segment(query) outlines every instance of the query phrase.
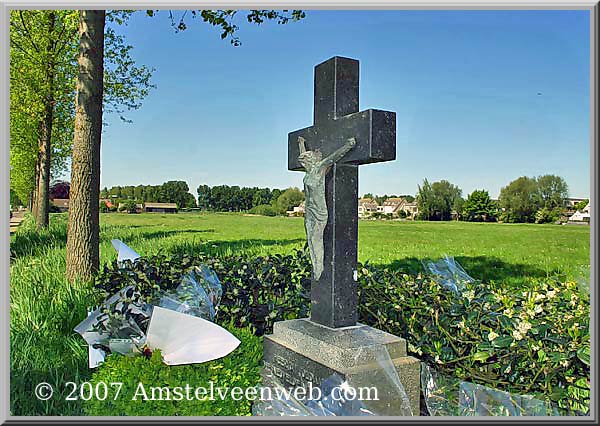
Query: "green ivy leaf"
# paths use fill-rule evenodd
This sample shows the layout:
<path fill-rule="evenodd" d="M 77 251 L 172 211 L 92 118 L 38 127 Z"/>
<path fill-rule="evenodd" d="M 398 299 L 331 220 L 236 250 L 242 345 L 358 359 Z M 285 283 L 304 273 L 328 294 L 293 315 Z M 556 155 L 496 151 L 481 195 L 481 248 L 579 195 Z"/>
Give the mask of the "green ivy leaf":
<path fill-rule="evenodd" d="M 492 341 L 492 345 L 497 348 L 502 348 L 509 347 L 512 342 L 513 342 L 513 338 L 510 336 L 502 336 L 497 338 Z"/>
<path fill-rule="evenodd" d="M 489 358 L 490 354 L 486 352 L 478 352 L 473 355 L 473 360 L 475 361 L 484 362 Z"/>
<path fill-rule="evenodd" d="M 577 358 L 582 361 L 582 362 L 588 366 L 590 366 L 590 348 L 588 346 L 580 348 L 577 352 Z"/>

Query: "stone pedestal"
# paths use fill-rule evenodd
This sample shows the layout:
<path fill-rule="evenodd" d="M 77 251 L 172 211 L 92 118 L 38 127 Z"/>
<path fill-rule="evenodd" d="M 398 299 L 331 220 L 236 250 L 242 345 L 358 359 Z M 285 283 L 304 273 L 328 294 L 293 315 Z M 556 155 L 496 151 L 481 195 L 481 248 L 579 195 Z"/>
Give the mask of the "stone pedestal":
<path fill-rule="evenodd" d="M 420 389 L 420 361 L 407 355 L 405 339 L 359 323 L 355 326 L 333 329 L 313 322 L 308 319 L 298 319 L 274 323 L 273 334 L 264 336 L 264 356 L 265 366 L 285 387 L 310 386 L 319 386 L 326 379 L 335 373 L 346 379 L 353 388 L 367 386 L 377 388 L 379 401 L 368 401 L 369 405 L 380 415 L 406 415 L 405 407 L 409 404 L 413 415 L 419 415 Z M 405 390 L 408 401 L 399 398 L 401 388 Z"/>

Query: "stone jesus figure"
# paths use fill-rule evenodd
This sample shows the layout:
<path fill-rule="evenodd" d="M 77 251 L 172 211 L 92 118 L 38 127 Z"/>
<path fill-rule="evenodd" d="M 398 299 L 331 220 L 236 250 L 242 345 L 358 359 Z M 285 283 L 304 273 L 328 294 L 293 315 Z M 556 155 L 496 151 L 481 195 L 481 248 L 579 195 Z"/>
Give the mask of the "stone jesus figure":
<path fill-rule="evenodd" d="M 303 180 L 305 196 L 305 226 L 313 271 L 314 280 L 319 279 L 323 271 L 324 246 L 323 235 L 328 219 L 325 191 L 325 176 L 333 164 L 338 161 L 355 146 L 356 142 L 355 138 L 351 138 L 340 148 L 324 159 L 320 151 L 306 150 L 304 138 L 298 137 L 300 154 L 298 158 L 306 173 Z"/>

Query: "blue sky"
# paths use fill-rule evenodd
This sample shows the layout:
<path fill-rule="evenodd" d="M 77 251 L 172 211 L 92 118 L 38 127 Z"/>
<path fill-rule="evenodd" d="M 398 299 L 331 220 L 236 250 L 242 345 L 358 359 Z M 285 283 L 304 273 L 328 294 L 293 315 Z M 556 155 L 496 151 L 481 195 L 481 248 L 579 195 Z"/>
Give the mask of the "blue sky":
<path fill-rule="evenodd" d="M 175 34 L 165 11 L 150 19 L 143 13 L 135 13 L 128 26 L 119 29 L 135 47 L 133 54 L 138 62 L 157 68 L 152 81 L 157 85 L 139 110 L 126 114 L 134 123 L 121 123 L 117 116 L 106 115 L 107 126 L 102 139 L 102 186 L 149 184 L 159 184 L 167 180 L 186 180 L 194 195 L 199 184 L 274 187 L 302 186 L 302 173 L 287 171 L 287 133 L 312 124 L 313 66 L 333 56 L 346 56 L 360 60 L 360 109 L 376 108 L 397 112 L 397 161 L 360 166 L 359 193 L 414 194 L 425 177 L 431 181 L 446 179 L 462 188 L 464 197 L 475 189 L 486 189 L 497 198 L 500 188 L 521 175 L 558 174 L 566 179 L 573 197 L 589 197 L 590 183 L 589 13 L 585 11 L 307 11 L 306 20 L 286 25 L 267 23 L 258 28 L 239 20 L 241 47 L 235 47 L 220 39 L 218 31 L 197 20 L 187 19 L 188 30 Z"/>

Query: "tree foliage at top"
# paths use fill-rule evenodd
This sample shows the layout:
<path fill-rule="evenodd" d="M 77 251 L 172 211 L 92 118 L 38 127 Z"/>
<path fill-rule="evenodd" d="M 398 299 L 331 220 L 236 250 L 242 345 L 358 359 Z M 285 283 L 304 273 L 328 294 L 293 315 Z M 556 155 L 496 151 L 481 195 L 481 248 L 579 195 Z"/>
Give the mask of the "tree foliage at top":
<path fill-rule="evenodd" d="M 103 96 L 104 112 L 117 114 L 122 121 L 129 122 L 133 121 L 124 116 L 125 112 L 139 109 L 150 91 L 157 87 L 150 81 L 155 70 L 145 65 L 138 65 L 133 56 L 133 46 L 127 43 L 125 37 L 117 32 L 120 25 L 126 25 L 133 11 L 117 11 L 107 11 L 106 17 L 107 23 L 105 28 L 104 75 L 104 91 Z"/>
<path fill-rule="evenodd" d="M 46 107 L 52 108 L 52 124 L 50 166 L 52 175 L 57 175 L 64 171 L 68 163 L 73 134 L 74 94 L 74 84 L 77 50 L 74 42 L 77 31 L 77 12 L 66 10 L 12 10 L 10 16 L 10 139 L 11 187 L 23 202 L 30 200 L 37 182 L 37 171 L 39 166 L 39 147 L 43 129 Z"/>
<path fill-rule="evenodd" d="M 221 30 L 220 39 L 229 39 L 230 43 L 235 46 L 241 46 L 241 41 L 237 35 L 239 28 L 235 21 L 236 17 L 243 11 L 235 10 L 188 10 L 182 12 L 181 16 L 178 18 L 169 10 L 169 17 L 171 22 L 171 26 L 178 32 L 186 30 L 188 26 L 185 19 L 189 16 L 193 19 L 199 19 L 208 24 Z M 281 25 L 299 21 L 306 16 L 304 11 L 300 10 L 248 10 L 245 17 L 246 21 L 251 24 L 261 25 L 266 21 L 274 21 Z M 159 10 L 146 10 L 147 16 L 154 16 Z"/>
<path fill-rule="evenodd" d="M 29 200 L 36 186 L 36 170 L 39 166 L 39 143 L 46 104 L 50 102 L 53 109 L 53 121 L 51 139 L 51 177 L 55 179 L 65 172 L 69 165 L 74 133 L 75 80 L 78 72 L 77 59 L 79 48 L 78 30 L 79 12 L 75 10 L 13 10 L 10 19 L 10 76 L 10 88 L 11 106 L 10 113 L 11 187 L 22 201 Z M 108 25 L 106 29 L 105 39 L 104 108 L 106 112 L 116 113 L 125 121 L 124 111 L 138 109 L 151 88 L 155 87 L 150 81 L 153 70 L 143 65 L 137 65 L 132 55 L 133 48 L 117 31 L 116 27 Z M 131 13 L 126 11 L 108 12 L 110 22 L 125 22 Z M 56 29 L 49 34 L 48 21 L 50 12 L 55 13 Z M 50 65 L 54 70 L 53 85 L 47 80 L 46 71 Z"/>

